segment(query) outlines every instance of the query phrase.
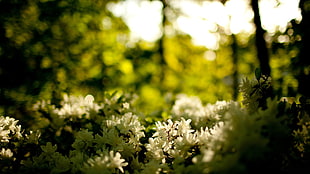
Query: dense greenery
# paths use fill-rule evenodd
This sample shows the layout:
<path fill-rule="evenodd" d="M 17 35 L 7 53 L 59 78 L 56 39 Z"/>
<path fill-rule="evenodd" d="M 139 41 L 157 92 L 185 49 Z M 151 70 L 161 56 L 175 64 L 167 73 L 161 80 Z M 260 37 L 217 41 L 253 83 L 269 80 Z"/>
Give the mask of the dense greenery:
<path fill-rule="evenodd" d="M 117 0 L 0 0 L 0 173 L 211 173 L 261 173 L 266 171 L 276 173 L 308 173 L 310 157 L 309 140 L 309 79 L 310 75 L 308 54 L 309 42 L 309 0 L 300 0 L 301 21 L 293 20 L 289 22 L 285 31 L 265 32 L 260 24 L 258 0 L 250 0 L 255 18 L 256 32 L 232 34 L 217 24 L 214 30 L 219 40 L 216 50 L 193 44 L 191 36 L 172 27 L 182 12 L 172 1 L 160 0 L 162 7 L 162 36 L 155 42 L 138 41 L 130 39 L 130 31 L 121 17 L 115 16 L 110 7 L 121 2 Z"/>
<path fill-rule="evenodd" d="M 261 173 L 267 171 L 274 173 L 308 173 L 310 169 L 308 164 L 309 152 L 309 106 L 300 99 L 301 104 L 285 99 L 281 101 L 264 96 L 270 88 L 270 78 L 262 77 L 254 80 L 244 79 L 241 88 L 244 98 L 242 104 L 234 101 L 219 101 L 214 104 L 203 105 L 198 97 L 182 95 L 178 96 L 175 103 L 170 110 L 167 118 L 153 123 L 151 116 L 138 115 L 130 105 L 130 99 L 124 96 L 106 95 L 101 103 L 97 103 L 91 95 L 84 97 L 64 96 L 59 108 L 45 100 L 40 101 L 32 107 L 35 120 L 30 130 L 24 130 L 16 119 L 0 116 L 1 143 L 0 164 L 2 173 L 102 173 L 243 173 Z"/>
<path fill-rule="evenodd" d="M 164 10 L 167 11 L 163 26 L 173 31 L 168 34 L 163 33 L 162 37 L 156 42 L 150 43 L 143 41 L 134 42 L 130 40 L 130 32 L 121 18 L 115 17 L 109 9 L 109 5 L 119 1 L 96 1 L 80 0 L 76 1 L 60 0 L 1 0 L 0 5 L 0 41 L 0 98 L 1 113 L 23 117 L 27 114 L 28 103 L 32 104 L 39 99 L 49 99 L 53 98 L 52 102 L 57 105 L 63 93 L 68 93 L 77 95 L 90 93 L 96 97 L 102 96 L 105 91 L 126 91 L 138 94 L 139 98 L 137 105 L 144 112 L 151 112 L 155 110 L 162 110 L 167 104 L 164 97 L 172 94 L 185 93 L 200 96 L 203 102 L 213 103 L 219 100 L 241 99 L 238 94 L 237 86 L 243 76 L 249 76 L 259 64 L 255 52 L 255 38 L 248 33 L 240 33 L 233 36 L 217 25 L 215 31 L 220 39 L 218 50 L 209 50 L 205 47 L 193 45 L 190 36 L 176 29 L 172 29 L 172 24 L 182 13 L 168 1 Z M 307 70 L 306 66 L 301 70 L 295 68 L 304 63 L 302 59 L 298 59 L 299 51 L 300 25 L 291 25 L 287 33 L 267 34 L 271 38 L 274 52 L 270 56 L 270 63 L 275 91 L 282 96 L 296 96 L 298 89 L 298 74 Z M 291 42 L 279 43 L 277 37 L 289 36 Z M 302 61 L 295 64 L 290 64 L 293 59 Z"/>

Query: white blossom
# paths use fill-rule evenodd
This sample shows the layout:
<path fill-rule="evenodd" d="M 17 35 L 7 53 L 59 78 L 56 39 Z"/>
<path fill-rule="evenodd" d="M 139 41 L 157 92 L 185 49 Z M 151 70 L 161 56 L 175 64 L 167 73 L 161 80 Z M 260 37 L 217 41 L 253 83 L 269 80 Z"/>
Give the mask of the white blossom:
<path fill-rule="evenodd" d="M 13 154 L 11 150 L 9 149 L 2 148 L 2 150 L 0 152 L 0 159 L 4 159 L 13 157 Z"/>
<path fill-rule="evenodd" d="M 1 116 L 0 119 L 0 142 L 3 142 L 8 143 L 10 139 L 15 138 L 19 139 L 22 138 L 21 129 L 21 125 L 17 125 L 18 121 L 13 118 Z"/>
<path fill-rule="evenodd" d="M 86 97 L 78 96 L 80 97 L 64 95 L 64 99 L 61 103 L 62 108 L 55 108 L 53 111 L 53 113 L 57 115 L 61 118 L 65 118 L 72 117 L 82 118 L 82 115 L 85 115 L 88 119 L 91 112 L 98 112 L 99 109 L 103 107 L 103 105 L 100 105 L 94 102 L 94 97 L 91 95 L 87 95 Z"/>
<path fill-rule="evenodd" d="M 175 120 L 179 120 L 180 118 L 191 119 L 192 121 L 192 126 L 197 129 L 201 127 L 213 127 L 216 122 L 220 121 L 231 106 L 233 104 L 238 103 L 233 101 L 226 102 L 228 101 L 218 101 L 214 104 L 210 104 L 210 103 L 204 106 L 198 97 L 189 96 L 182 94 L 183 95 L 178 95 L 174 105 L 172 108 L 172 115 Z"/>
<path fill-rule="evenodd" d="M 87 173 L 104 173 L 108 171 L 111 171 L 107 173 L 115 173 L 113 172 L 114 170 L 112 169 L 119 169 L 123 174 L 124 172 L 123 167 L 127 166 L 128 164 L 125 160 L 121 158 L 121 154 L 118 152 L 117 151 L 114 155 L 114 151 L 110 151 L 109 153 L 105 152 L 102 152 L 100 155 L 93 158 L 90 158 L 85 165 L 84 172 Z"/>

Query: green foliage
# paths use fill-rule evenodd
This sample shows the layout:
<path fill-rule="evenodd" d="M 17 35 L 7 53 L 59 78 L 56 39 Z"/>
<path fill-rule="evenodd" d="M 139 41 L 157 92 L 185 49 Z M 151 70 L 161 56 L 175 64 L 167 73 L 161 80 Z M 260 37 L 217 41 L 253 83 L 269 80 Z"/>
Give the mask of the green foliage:
<path fill-rule="evenodd" d="M 293 26 L 284 34 L 289 36 L 288 53 L 281 48 L 271 56 L 272 78 L 262 75 L 260 69 L 255 69 L 255 79 L 244 78 L 239 89 L 243 99 L 231 101 L 235 83 L 239 78 L 237 72 L 247 75 L 254 70 L 257 63 L 253 55 L 253 39 L 239 33 L 235 38 L 220 32 L 220 49 L 215 51 L 193 45 L 189 36 L 178 32 L 162 37 L 159 42 L 151 43 L 129 41 L 128 29 L 122 20 L 114 16 L 106 7 L 110 1 L 90 0 L 2 0 L 0 6 L 0 113 L 13 115 L 15 118 L 0 116 L 0 173 L 262 173 L 266 171 L 277 173 L 302 173 L 309 170 L 310 153 L 309 96 L 301 96 L 298 102 L 285 98 L 280 101 L 273 95 L 275 90 L 277 95 L 296 96 L 297 86 L 302 86 L 300 78 L 295 79 L 291 72 L 287 70 L 291 60 L 299 51 L 298 27 Z M 238 66 L 230 59 L 236 52 L 239 56 Z M 108 93 L 116 90 L 125 91 L 132 94 Z M 306 65 L 296 72 L 308 73 Z M 298 58 L 293 67 L 304 63 Z M 76 94 L 92 93 L 84 97 Z M 232 48 L 233 41 L 237 48 Z M 214 53 L 214 57 L 207 57 Z"/>
<path fill-rule="evenodd" d="M 301 104 L 282 102 L 267 97 L 265 107 L 258 106 L 261 100 L 253 100 L 242 106 L 237 102 L 219 101 L 215 104 L 203 105 L 199 98 L 179 95 L 170 110 L 171 114 L 169 118 L 150 123 L 144 120 L 152 116 L 143 116 L 136 113 L 131 107 L 129 98 L 115 93 L 111 95 L 106 94 L 100 103 L 95 102 L 94 96 L 78 97 L 65 95 L 58 108 L 46 100 L 38 102 L 33 108 L 36 119 L 32 129 L 36 131 L 24 131 L 16 119 L 8 117 L 0 117 L 1 142 L 0 164 L 2 173 L 31 173 L 35 172 L 60 173 L 239 173 L 261 173 L 265 171 L 277 173 L 310 171 L 307 162 L 309 158 L 309 117 L 308 104 L 302 101 Z M 259 79 L 247 80 L 241 85 L 241 89 L 245 92 L 244 96 L 249 96 L 255 88 L 252 84 L 264 82 L 264 76 Z M 259 89 L 265 91 L 270 87 L 262 84 Z M 256 93 L 260 95 L 265 93 Z"/>
<path fill-rule="evenodd" d="M 164 38 L 164 55 L 159 54 L 159 42 L 151 43 L 141 42 L 133 43 L 129 39 L 129 30 L 122 20 L 116 17 L 108 10 L 107 6 L 111 1 L 95 1 L 81 0 L 72 2 L 67 0 L 54 1 L 29 0 L 25 1 L 1 1 L 0 30 L 0 80 L 5 83 L 0 83 L 0 113 L 4 114 L 15 115 L 21 120 L 31 120 L 31 114 L 28 109 L 35 102 L 40 99 L 52 99 L 51 103 L 57 106 L 62 97 L 63 93 L 67 93 L 77 95 L 90 93 L 99 98 L 105 91 L 124 90 L 136 93 L 140 96 L 136 103 L 137 108 L 144 112 L 151 112 L 155 110 L 166 110 L 165 95 L 184 93 L 201 96 L 203 102 L 213 103 L 220 99 L 231 99 L 231 85 L 224 83 L 222 79 L 231 76 L 231 61 L 226 59 L 231 52 L 228 44 L 217 56 L 216 61 L 209 61 L 204 58 L 207 50 L 206 48 L 193 45 L 190 36 L 178 33 Z"/>
<path fill-rule="evenodd" d="M 51 99 L 49 98 L 61 99 L 62 93 L 74 93 L 95 90 L 101 91 L 107 88 L 108 84 L 113 81 L 107 77 L 116 76 L 120 69 L 116 63 L 123 58 L 124 44 L 128 30 L 122 21 L 116 18 L 105 8 L 108 1 L 93 1 L 83 0 L 73 1 L 63 0 L 59 1 L 25 0 L 12 1 L 6 0 L 0 2 L 0 36 L 1 40 L 0 45 L 0 80 L 4 83 L 1 83 L 0 88 L 1 105 L 5 108 L 5 113 L 9 113 L 14 112 L 15 106 L 19 104 L 21 112 L 25 112 L 23 106 L 40 98 Z M 124 34 L 123 42 L 117 37 Z M 9 106 L 13 106 L 12 111 Z"/>
<path fill-rule="evenodd" d="M 267 105 L 266 101 L 268 97 L 272 98 L 273 97 L 273 93 L 271 85 L 271 78 L 260 74 L 259 70 L 255 72 L 256 80 L 250 80 L 246 78 L 244 79 L 240 88 L 240 90 L 243 94 L 243 98 L 242 103 L 247 107 L 248 107 L 249 112 L 254 112 L 259 108 L 266 109 Z"/>

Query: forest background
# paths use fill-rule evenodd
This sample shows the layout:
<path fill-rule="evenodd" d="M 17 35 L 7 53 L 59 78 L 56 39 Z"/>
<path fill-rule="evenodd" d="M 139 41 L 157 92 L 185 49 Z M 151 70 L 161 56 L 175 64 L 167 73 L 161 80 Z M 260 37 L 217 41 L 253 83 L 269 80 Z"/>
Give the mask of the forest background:
<path fill-rule="evenodd" d="M 106 92 L 111 93 L 116 91 L 130 95 L 135 99 L 134 106 L 139 111 L 157 117 L 162 117 L 166 109 L 171 107 L 177 94 L 183 93 L 199 96 L 204 103 L 214 103 L 218 100 L 240 100 L 238 85 L 244 77 L 254 78 L 254 70 L 259 67 L 263 74 L 270 75 L 273 80 L 274 95 L 288 97 L 309 96 L 309 60 L 308 56 L 309 40 L 309 16 L 310 2 L 306 0 L 301 0 L 295 3 L 299 13 L 298 17 L 290 19 L 284 27 L 277 27 L 271 30 L 262 24 L 260 8 L 265 1 L 251 0 L 246 1 L 236 0 L 209 0 L 171 0 L 150 1 L 144 0 L 137 1 L 99 0 L 0 0 L 0 115 L 12 115 L 26 122 L 33 104 L 37 101 L 43 99 L 50 99 L 53 104 L 57 105 L 61 100 L 64 94 L 83 95 L 90 94 L 99 100 Z M 225 17 L 228 22 L 222 25 L 219 20 L 213 20 L 202 17 L 199 18 L 211 27 L 209 31 L 205 31 L 208 37 L 198 32 L 178 27 L 188 16 L 186 9 L 194 6 L 203 10 L 200 14 L 211 13 L 206 7 L 219 7 L 223 9 L 231 4 L 243 2 L 244 6 L 237 7 L 249 16 L 247 28 L 238 31 L 232 27 L 234 22 L 243 22 L 223 10 L 218 19 Z M 157 28 L 157 37 L 146 39 L 138 37 L 128 21 L 130 15 L 124 12 L 131 2 L 139 7 L 153 6 L 157 8 L 158 17 L 149 17 L 148 21 L 155 21 L 155 26 L 149 27 L 147 23 L 140 30 L 149 30 Z M 270 0 L 273 9 L 280 8 L 284 1 L 276 0 Z M 200 36 L 210 41 L 209 45 L 197 44 L 197 40 Z M 185 8 L 180 6 L 181 2 L 188 3 Z M 190 29 L 193 24 L 185 23 Z M 286 13 L 295 12 L 293 8 Z"/>

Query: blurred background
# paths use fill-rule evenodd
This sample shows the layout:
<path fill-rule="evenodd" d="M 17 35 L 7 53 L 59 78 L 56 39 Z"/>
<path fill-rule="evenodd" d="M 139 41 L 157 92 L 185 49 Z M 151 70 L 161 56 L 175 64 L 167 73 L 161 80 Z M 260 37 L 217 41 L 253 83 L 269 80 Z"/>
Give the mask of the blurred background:
<path fill-rule="evenodd" d="M 98 102 L 105 92 L 111 93 L 115 91 L 136 95 L 135 107 L 140 111 L 148 114 L 165 110 L 173 101 L 175 95 L 181 93 L 199 96 L 204 103 L 213 103 L 218 100 L 242 100 L 237 88 L 243 77 L 254 78 L 254 70 L 259 67 L 263 73 L 272 77 L 275 94 L 281 96 L 309 95 L 307 83 L 309 79 L 309 61 L 307 48 L 309 48 L 309 16 L 310 2 L 306 0 L 119 0 L 0 0 L 0 114 L 25 117 L 31 105 L 39 100 L 48 99 L 57 106 L 63 94 L 82 95 L 93 94 Z"/>

